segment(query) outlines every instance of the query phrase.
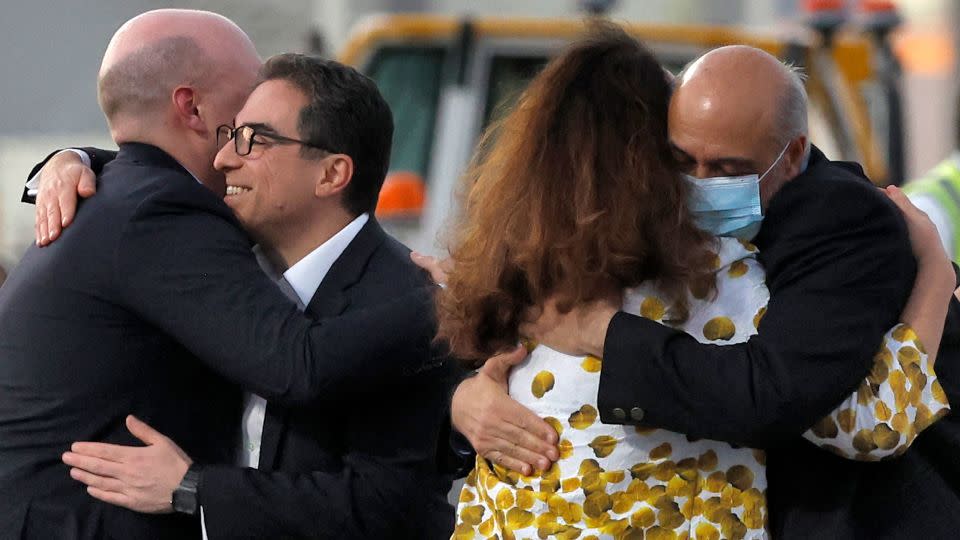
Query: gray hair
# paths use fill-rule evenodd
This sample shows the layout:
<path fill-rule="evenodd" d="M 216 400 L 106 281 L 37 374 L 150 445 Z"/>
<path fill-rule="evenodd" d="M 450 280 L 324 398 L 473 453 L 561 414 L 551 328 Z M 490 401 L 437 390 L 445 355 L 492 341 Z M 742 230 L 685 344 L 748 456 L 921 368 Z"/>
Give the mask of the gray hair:
<path fill-rule="evenodd" d="M 806 75 L 801 68 L 784 62 L 785 72 L 788 78 L 788 83 L 783 95 L 781 96 L 777 119 L 778 131 L 776 135 L 779 145 L 784 146 L 791 140 L 802 135 L 807 139 L 804 156 L 808 155 L 810 151 L 810 145 L 808 125 L 808 97 L 805 87 Z"/>
<path fill-rule="evenodd" d="M 177 85 L 200 85 L 205 79 L 210 63 L 201 47 L 190 37 L 177 36 L 163 39 L 143 47 L 119 61 L 105 72 L 98 80 L 98 101 L 109 123 L 122 116 L 132 116 L 151 115 L 161 110 Z"/>

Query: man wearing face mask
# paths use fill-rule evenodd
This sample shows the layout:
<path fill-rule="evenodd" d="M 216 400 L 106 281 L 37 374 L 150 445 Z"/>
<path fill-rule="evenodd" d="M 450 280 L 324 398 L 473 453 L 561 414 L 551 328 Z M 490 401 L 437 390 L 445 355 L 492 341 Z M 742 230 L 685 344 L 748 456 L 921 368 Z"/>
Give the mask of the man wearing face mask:
<path fill-rule="evenodd" d="M 870 371 L 870 359 L 884 330 L 897 322 L 917 271 L 901 216 L 855 164 L 830 161 L 807 141 L 806 96 L 801 80 L 775 58 L 756 49 L 736 45 L 711 51 L 690 65 L 679 79 L 670 107 L 670 137 L 676 158 L 699 189 L 691 202 L 702 226 L 713 233 L 753 241 L 766 270 L 771 299 L 755 336 L 745 343 L 719 347 L 700 344 L 687 334 L 620 311 L 619 297 L 559 313 L 548 304 L 540 318 L 523 328 L 523 334 L 554 349 L 576 355 L 589 354 L 603 359 L 598 401 L 601 422 L 664 429 L 768 450 L 770 529 L 774 537 L 888 538 L 943 537 L 955 523 L 960 491 L 960 426 L 954 413 L 933 425 L 899 458 L 878 463 L 849 462 L 805 442 L 800 435 L 853 391 Z M 540 422 L 503 395 L 502 381 L 488 375 L 524 357 L 520 350 L 490 360 L 480 374 L 461 383 L 452 400 L 452 421 L 482 455 L 513 468 L 527 464 L 542 467 L 556 457 L 555 437 L 540 429 Z M 950 402 L 959 403 L 957 305 L 952 302 L 936 368 Z"/>
<path fill-rule="evenodd" d="M 781 161 L 790 145 L 788 143 L 767 170 L 762 175 L 723 176 L 708 178 L 698 178 L 685 173 L 684 178 L 694 187 L 694 194 L 689 204 L 697 220 L 699 227 L 719 237 L 730 237 L 751 241 L 758 233 L 762 224 L 763 212 L 760 197 L 760 184 Z"/>

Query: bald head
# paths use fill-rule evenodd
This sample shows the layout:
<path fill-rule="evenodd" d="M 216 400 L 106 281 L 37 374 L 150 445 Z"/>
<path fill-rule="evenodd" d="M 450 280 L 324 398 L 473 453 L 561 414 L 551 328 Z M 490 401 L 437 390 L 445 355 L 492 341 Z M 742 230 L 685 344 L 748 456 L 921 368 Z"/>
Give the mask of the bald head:
<path fill-rule="evenodd" d="M 113 36 L 104 55 L 98 79 L 98 95 L 101 106 L 111 125 L 125 117 L 140 117 L 161 111 L 167 104 L 173 89 L 181 85 L 214 90 L 217 82 L 226 74 L 237 70 L 254 71 L 259 67 L 260 60 L 250 39 L 236 24 L 221 15 L 203 11 L 176 9 L 163 9 L 144 13 L 126 22 Z"/>
<path fill-rule="evenodd" d="M 797 175 L 809 149 L 807 130 L 807 97 L 800 74 L 763 50 L 747 46 L 727 46 L 710 51 L 689 65 L 677 80 L 671 101 L 669 117 L 671 140 L 681 161 L 696 177 L 731 176 L 746 174 L 762 174 L 770 167 L 778 168 L 761 185 L 761 193 L 767 201 L 784 182 Z M 784 160 L 776 161 L 782 151 Z"/>
<path fill-rule="evenodd" d="M 165 151 L 215 192 L 222 193 L 224 189 L 223 175 L 213 168 L 213 160 L 218 150 L 217 126 L 231 123 L 255 85 L 261 61 L 250 39 L 236 24 L 218 14 L 196 10 L 164 9 L 145 13 L 128 21 L 113 36 L 104 55 L 98 82 L 98 98 L 116 143 L 138 142 L 153 145 Z"/>
<path fill-rule="evenodd" d="M 807 97 L 800 74 L 767 52 L 748 46 L 737 45 L 718 48 L 707 53 L 688 66 L 679 79 L 675 99 L 678 112 L 687 111 L 702 115 L 711 115 L 732 132 L 743 131 L 747 123 L 771 137 L 781 146 L 793 137 L 807 134 Z"/>

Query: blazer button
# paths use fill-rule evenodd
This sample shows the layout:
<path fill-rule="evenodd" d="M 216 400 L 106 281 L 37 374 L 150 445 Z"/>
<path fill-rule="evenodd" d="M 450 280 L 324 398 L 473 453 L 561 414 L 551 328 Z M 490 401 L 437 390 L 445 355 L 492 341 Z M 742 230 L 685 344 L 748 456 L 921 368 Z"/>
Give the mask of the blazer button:
<path fill-rule="evenodd" d="M 635 421 L 640 421 L 644 418 L 645 412 L 642 408 L 636 407 L 631 409 L 630 414 L 631 419 Z"/>
<path fill-rule="evenodd" d="M 617 420 L 622 421 L 626 419 L 626 413 L 624 409 L 617 407 L 618 408 L 613 408 L 612 411 L 613 417 Z"/>

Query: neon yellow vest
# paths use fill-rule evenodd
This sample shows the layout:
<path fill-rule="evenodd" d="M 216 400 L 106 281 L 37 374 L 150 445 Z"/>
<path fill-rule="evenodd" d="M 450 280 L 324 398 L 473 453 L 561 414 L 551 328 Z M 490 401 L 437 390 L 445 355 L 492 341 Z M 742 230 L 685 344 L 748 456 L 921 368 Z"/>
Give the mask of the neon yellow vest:
<path fill-rule="evenodd" d="M 954 253 L 956 257 L 960 257 L 960 164 L 955 155 L 939 164 L 922 178 L 910 181 L 902 187 L 907 195 L 922 195 L 931 197 L 938 202 L 940 207 L 949 217 L 953 231 Z"/>

